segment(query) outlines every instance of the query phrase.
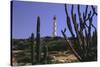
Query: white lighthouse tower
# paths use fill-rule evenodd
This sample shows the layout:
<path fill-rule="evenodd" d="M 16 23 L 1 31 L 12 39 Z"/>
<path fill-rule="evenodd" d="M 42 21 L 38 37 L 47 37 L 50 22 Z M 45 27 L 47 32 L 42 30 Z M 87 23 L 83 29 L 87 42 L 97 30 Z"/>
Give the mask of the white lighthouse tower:
<path fill-rule="evenodd" d="M 55 37 L 57 35 L 56 30 L 56 16 L 54 16 L 53 19 L 53 37 Z"/>

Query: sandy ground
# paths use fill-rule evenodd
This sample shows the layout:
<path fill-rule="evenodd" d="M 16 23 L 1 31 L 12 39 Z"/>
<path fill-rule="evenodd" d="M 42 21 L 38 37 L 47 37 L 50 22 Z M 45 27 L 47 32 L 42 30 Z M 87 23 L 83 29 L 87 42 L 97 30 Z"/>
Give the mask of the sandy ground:
<path fill-rule="evenodd" d="M 53 55 L 54 60 L 55 60 L 59 63 L 66 63 L 64 62 L 69 63 L 74 61 L 78 61 L 78 59 L 73 55 L 75 54 L 70 53 L 66 54 L 60 53 L 58 54 L 51 54 L 52 57 Z"/>
<path fill-rule="evenodd" d="M 50 60 L 53 61 L 55 63 L 69 63 L 73 62 L 78 61 L 77 59 L 72 53 L 68 52 L 59 52 L 55 51 L 57 52 L 49 53 L 49 57 L 50 56 L 54 59 Z M 13 56 L 14 61 L 13 59 L 14 66 L 18 66 L 17 65 L 19 66 L 20 65 L 31 65 L 31 63 L 17 63 L 15 58 Z M 14 51 L 15 54 L 20 52 L 24 52 L 22 51 L 18 50 L 20 51 Z"/>

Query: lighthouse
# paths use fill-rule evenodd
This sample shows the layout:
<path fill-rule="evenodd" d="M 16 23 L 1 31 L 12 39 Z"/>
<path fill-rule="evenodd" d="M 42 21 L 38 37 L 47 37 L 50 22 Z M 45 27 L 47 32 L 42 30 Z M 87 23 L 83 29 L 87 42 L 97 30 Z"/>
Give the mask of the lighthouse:
<path fill-rule="evenodd" d="M 56 16 L 54 16 L 53 19 L 53 34 L 52 34 L 54 38 L 57 34 L 56 31 Z"/>

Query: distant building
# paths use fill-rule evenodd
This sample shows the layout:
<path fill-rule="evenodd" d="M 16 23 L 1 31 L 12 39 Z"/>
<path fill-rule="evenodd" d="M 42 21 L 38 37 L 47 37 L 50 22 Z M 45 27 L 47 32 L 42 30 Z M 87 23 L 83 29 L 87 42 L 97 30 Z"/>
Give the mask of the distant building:
<path fill-rule="evenodd" d="M 56 29 L 56 16 L 54 16 L 53 19 L 53 31 L 52 35 L 53 37 L 57 36 Z"/>

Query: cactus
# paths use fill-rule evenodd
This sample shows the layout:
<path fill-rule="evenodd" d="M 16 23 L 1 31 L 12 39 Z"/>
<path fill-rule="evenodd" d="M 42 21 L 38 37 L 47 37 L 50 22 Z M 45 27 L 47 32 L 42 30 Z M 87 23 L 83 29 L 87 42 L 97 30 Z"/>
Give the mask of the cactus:
<path fill-rule="evenodd" d="M 72 50 L 73 54 L 75 55 L 77 59 L 81 61 L 81 58 L 78 54 L 73 47 L 71 42 L 70 42 L 65 34 L 66 31 L 61 30 L 62 33 L 66 41 L 66 42 L 71 50 Z"/>
<path fill-rule="evenodd" d="M 65 33 L 65 30 L 61 30 L 62 34 L 64 37 L 66 41 L 67 45 L 69 45 L 69 46 L 71 50 L 78 59 L 80 61 L 88 61 L 90 58 L 89 54 L 91 49 L 90 46 L 91 46 L 93 42 L 91 41 L 93 41 L 95 36 L 97 37 L 97 33 L 95 33 L 96 32 L 96 28 L 93 24 L 92 21 L 93 23 L 93 18 L 95 14 L 97 17 L 97 14 L 95 10 L 94 6 L 91 6 L 91 10 L 92 9 L 88 14 L 88 5 L 86 5 L 85 12 L 81 13 L 80 10 L 80 5 L 77 6 L 78 14 L 78 16 L 76 16 L 76 14 L 74 12 L 74 7 L 72 4 L 71 13 L 71 17 L 69 16 L 66 4 L 65 5 L 65 11 L 67 18 L 67 25 L 70 32 L 73 38 L 75 38 L 74 34 L 76 34 L 77 44 L 78 44 L 77 49 L 77 50 L 71 45 L 74 44 L 70 42 L 72 41 L 69 41 Z M 72 25 L 73 23 L 75 33 L 73 33 L 71 22 L 70 20 L 72 19 Z M 94 28 L 95 30 L 95 31 L 93 35 L 92 37 L 91 33 L 92 35 L 91 28 Z M 79 19 L 79 21 L 76 20 L 76 17 L 80 18 Z M 89 20 L 89 25 L 86 24 L 88 24 L 87 20 L 88 22 Z M 94 44 L 97 44 L 95 41 Z"/>
<path fill-rule="evenodd" d="M 31 44 L 32 42 L 31 47 L 31 59 L 32 65 L 34 65 L 36 61 L 35 58 L 35 51 L 34 38 L 34 34 L 32 32 L 31 37 Z"/>
<path fill-rule="evenodd" d="M 69 29 L 69 30 L 73 37 L 75 37 L 75 36 L 72 29 L 71 22 L 70 18 L 67 11 L 67 7 L 66 9 L 65 7 L 67 18 L 66 16 L 67 21 L 67 25 Z M 66 5 L 64 6 L 66 7 Z"/>
<path fill-rule="evenodd" d="M 36 59 L 38 64 L 40 64 L 41 51 L 40 46 L 41 48 L 40 41 L 40 17 L 38 15 L 37 20 L 37 25 L 36 38 L 36 56 L 37 54 Z"/>
<path fill-rule="evenodd" d="M 44 61 L 45 65 L 47 62 L 48 52 L 48 48 L 46 44 L 44 47 Z"/>
<path fill-rule="evenodd" d="M 48 47 L 46 45 L 45 46 L 43 46 L 44 48 L 42 48 L 42 45 L 40 45 L 40 17 L 39 16 L 37 17 L 37 32 L 36 32 L 36 45 L 35 46 L 36 46 L 36 59 L 37 61 L 36 61 L 36 64 L 41 64 L 44 61 L 45 63 L 47 63 L 47 56 L 48 56 Z M 41 53 L 42 53 L 42 49 L 45 50 L 43 52 L 44 53 L 44 56 L 43 56 L 44 57 L 43 60 L 41 60 Z M 42 48 L 42 49 L 41 48 Z"/>

